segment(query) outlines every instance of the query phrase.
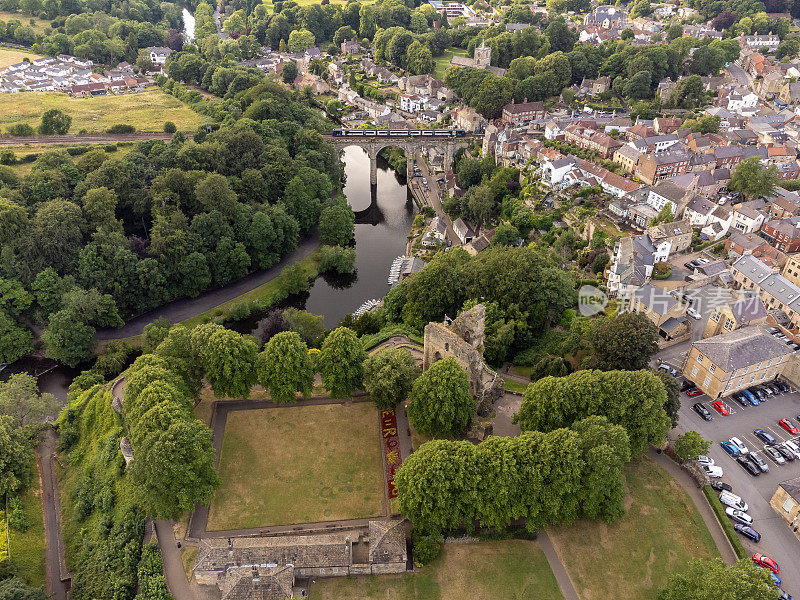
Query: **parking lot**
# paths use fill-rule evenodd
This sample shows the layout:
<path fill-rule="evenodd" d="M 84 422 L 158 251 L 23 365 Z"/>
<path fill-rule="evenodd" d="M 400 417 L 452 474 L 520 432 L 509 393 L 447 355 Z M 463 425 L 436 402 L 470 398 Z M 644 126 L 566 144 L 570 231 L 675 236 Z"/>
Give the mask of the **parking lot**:
<path fill-rule="evenodd" d="M 781 567 L 782 588 L 795 597 L 800 596 L 800 570 L 796 567 L 800 552 L 800 542 L 794 536 L 786 523 L 768 504 L 780 482 L 800 476 L 800 460 L 787 461 L 784 465 L 778 465 L 763 451 L 764 443 L 753 434 L 753 429 L 762 429 L 772 435 L 780 443 L 789 439 L 800 441 L 800 435 L 791 435 L 778 424 L 779 419 L 788 418 L 794 426 L 799 427 L 798 416 L 800 412 L 800 392 L 789 392 L 773 396 L 756 406 L 742 406 L 733 397 L 725 400 L 731 413 L 724 417 L 711 406 L 712 400 L 706 395 L 691 398 L 682 392 L 679 424 L 672 437 L 689 430 L 695 430 L 712 443 L 708 454 L 724 472 L 723 481 L 731 485 L 734 493 L 742 497 L 749 505 L 748 513 L 754 518 L 753 527 L 763 535 L 758 545 L 740 537 L 748 553 L 760 552 L 773 558 Z M 769 471 L 756 477 L 751 475 L 721 448 L 720 442 L 737 436 L 751 452 L 755 450 L 769 464 Z M 698 401 L 714 416 L 712 421 L 706 421 L 691 408 Z"/>

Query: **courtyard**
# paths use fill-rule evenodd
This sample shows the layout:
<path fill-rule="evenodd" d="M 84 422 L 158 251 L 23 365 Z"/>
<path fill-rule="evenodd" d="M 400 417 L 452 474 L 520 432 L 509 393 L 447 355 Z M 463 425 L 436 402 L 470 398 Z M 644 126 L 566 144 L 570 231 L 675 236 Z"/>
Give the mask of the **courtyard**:
<path fill-rule="evenodd" d="M 282 407 L 228 411 L 218 468 L 222 484 L 212 499 L 206 531 L 255 528 L 266 526 L 366 518 L 386 514 L 379 415 L 372 402 L 348 402 L 343 404 L 299 404 Z"/>

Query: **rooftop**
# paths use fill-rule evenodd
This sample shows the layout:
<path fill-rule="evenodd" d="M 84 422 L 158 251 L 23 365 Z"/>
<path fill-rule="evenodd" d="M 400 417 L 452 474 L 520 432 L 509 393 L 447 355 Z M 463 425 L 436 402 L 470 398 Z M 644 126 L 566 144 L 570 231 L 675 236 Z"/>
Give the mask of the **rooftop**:
<path fill-rule="evenodd" d="M 791 348 L 771 335 L 763 328 L 759 326 L 750 326 L 694 342 L 693 346 L 722 370 L 728 373 L 766 361 L 793 353 Z"/>

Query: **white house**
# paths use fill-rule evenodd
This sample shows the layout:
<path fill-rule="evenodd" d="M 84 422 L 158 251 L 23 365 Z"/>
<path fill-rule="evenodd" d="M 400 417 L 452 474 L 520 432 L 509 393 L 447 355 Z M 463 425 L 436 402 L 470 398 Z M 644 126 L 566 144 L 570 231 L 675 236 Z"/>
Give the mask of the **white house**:
<path fill-rule="evenodd" d="M 171 48 L 163 47 L 148 47 L 144 50 L 149 53 L 150 60 L 154 65 L 159 66 L 163 66 L 165 63 L 168 57 L 172 52 Z"/>

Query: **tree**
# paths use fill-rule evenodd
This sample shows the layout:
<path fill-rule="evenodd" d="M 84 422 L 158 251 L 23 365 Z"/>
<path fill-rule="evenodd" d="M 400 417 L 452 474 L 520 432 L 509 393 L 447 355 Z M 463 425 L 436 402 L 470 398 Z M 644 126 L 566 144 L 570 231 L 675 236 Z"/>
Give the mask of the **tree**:
<path fill-rule="evenodd" d="M 354 273 L 357 256 L 355 248 L 346 248 L 339 246 L 323 246 L 320 250 L 320 272 L 324 273 L 333 270 L 341 274 L 349 274 Z"/>
<path fill-rule="evenodd" d="M 4 311 L 0 311 L 0 362 L 6 363 L 10 363 L 33 351 L 33 336 L 30 330 L 20 325 L 10 316 Z"/>
<path fill-rule="evenodd" d="M 212 173 L 207 176 L 195 186 L 195 195 L 199 203 L 209 212 L 216 210 L 225 215 L 230 217 L 233 213 L 237 200 L 237 194 L 231 189 L 227 178 L 217 173 Z"/>
<path fill-rule="evenodd" d="M 568 27 L 563 17 L 559 17 L 549 20 L 548 25 L 544 32 L 550 43 L 550 48 L 552 52 L 559 51 L 565 52 L 570 52 L 578 38 L 578 34 Z"/>
<path fill-rule="evenodd" d="M 353 330 L 345 327 L 339 327 L 331 332 L 325 339 L 318 357 L 318 369 L 321 374 L 323 384 L 334 398 L 344 398 L 349 396 L 362 385 L 363 369 L 363 363 L 367 356 L 360 341 Z"/>
<path fill-rule="evenodd" d="M 649 224 L 651 226 L 657 225 L 663 222 L 668 223 L 673 221 L 674 217 L 672 209 L 672 205 L 670 203 L 666 203 L 661 209 L 657 215 L 657 216 L 652 219 Z"/>
<path fill-rule="evenodd" d="M 665 411 L 671 422 L 672 427 L 677 426 L 679 418 L 679 412 L 681 404 L 680 397 L 680 387 L 675 378 L 662 369 L 658 369 L 656 373 L 663 383 L 667 397 L 664 407 Z"/>
<path fill-rule="evenodd" d="M 27 586 L 24 580 L 18 577 L 13 577 L 0 582 L 0 599 L 5 600 L 47 600 L 51 597 L 46 593 L 42 587 L 35 588 Z"/>
<path fill-rule="evenodd" d="M 325 207 L 321 213 L 319 223 L 319 234 L 322 242 L 329 245 L 347 246 L 353 240 L 354 232 L 355 215 L 349 204 L 338 202 L 330 206 Z"/>
<path fill-rule="evenodd" d="M 470 385 L 468 376 L 456 359 L 451 356 L 435 363 L 414 382 L 410 397 L 408 412 L 410 422 L 420 434 L 435 436 L 459 435 L 464 431 L 477 408 L 477 404 L 470 392 Z"/>
<path fill-rule="evenodd" d="M 364 385 L 366 390 L 370 395 L 373 401 L 380 410 L 391 409 L 408 397 L 414 382 L 419 376 L 419 370 L 413 357 L 408 351 L 402 348 L 386 348 L 368 357 L 364 363 Z"/>
<path fill-rule="evenodd" d="M 94 327 L 88 325 L 77 315 L 72 311 L 63 309 L 51 315 L 48 325 L 41 337 L 48 357 L 58 360 L 73 368 L 77 366 L 80 362 L 87 359 L 97 343 Z"/>
<path fill-rule="evenodd" d="M 514 418 L 524 431 L 551 431 L 568 426 L 591 415 L 602 415 L 607 417 L 610 423 L 624 427 L 629 435 L 631 453 L 641 454 L 649 444 L 656 445 L 662 443 L 671 424 L 664 410 L 666 393 L 659 377 L 649 370 L 631 371 L 610 371 L 582 370 L 563 377 L 547 377 L 530 384 L 524 394 L 520 410 Z"/>
<path fill-rule="evenodd" d="M 670 42 L 675 39 L 681 38 L 683 35 L 683 26 L 679 24 L 673 24 L 667 29 L 666 40 Z"/>
<path fill-rule="evenodd" d="M 309 355 L 308 348 L 297 333 L 292 331 L 275 334 L 267 343 L 263 351 L 259 354 L 257 364 L 257 380 L 262 387 L 269 389 L 271 398 L 275 402 L 282 403 L 295 402 L 297 393 L 307 396 L 312 390 L 314 375 L 313 361 Z"/>
<path fill-rule="evenodd" d="M 39 134 L 46 135 L 63 135 L 68 133 L 72 121 L 72 117 L 57 109 L 50 109 L 43 114 L 38 130 Z"/>
<path fill-rule="evenodd" d="M 752 199 L 763 198 L 771 195 L 779 180 L 776 165 L 763 166 L 757 156 L 742 161 L 735 167 L 728 185 L 729 189 L 739 191 L 746 196 Z"/>
<path fill-rule="evenodd" d="M 615 316 L 609 316 L 597 322 L 587 335 L 592 348 L 592 363 L 594 367 L 604 370 L 624 369 L 633 371 L 646 368 L 651 357 L 658 352 L 659 329 L 642 313 L 623 313 Z"/>
<path fill-rule="evenodd" d="M 18 373 L 12 375 L 6 382 L 0 382 L 0 414 L 4 414 L 12 417 L 16 426 L 25 427 L 41 423 L 47 415 L 56 415 L 58 404 L 55 397 L 49 393 L 39 393 L 37 380 L 27 373 Z"/>
<path fill-rule="evenodd" d="M 323 322 L 323 316 L 314 314 L 291 307 L 283 310 L 283 320 L 289 330 L 293 331 L 300 335 L 304 342 L 309 345 L 321 336 L 325 330 Z"/>
<path fill-rule="evenodd" d="M 30 466 L 31 462 L 29 453 L 30 448 L 24 432 L 14 422 L 11 416 L 0 415 L 0 494 L 4 495 L 22 488 L 30 481 L 31 473 Z"/>
<path fill-rule="evenodd" d="M 315 42 L 315 37 L 313 33 L 307 29 L 296 29 L 290 33 L 288 41 L 288 49 L 292 52 L 302 52 L 314 46 Z"/>
<path fill-rule="evenodd" d="M 258 352 L 258 347 L 254 339 L 227 329 L 221 328 L 210 335 L 202 350 L 202 363 L 208 380 L 216 397 L 221 397 L 225 396 L 246 398 L 249 394 L 250 389 L 256 380 L 256 374 L 255 365 Z"/>
<path fill-rule="evenodd" d="M 491 189 L 488 185 L 481 185 L 471 189 L 471 193 L 468 204 L 470 210 L 474 216 L 479 226 L 488 220 L 491 215 L 494 208 L 494 195 Z"/>
<path fill-rule="evenodd" d="M 675 454 L 682 460 L 697 460 L 698 456 L 706 453 L 710 446 L 711 442 L 706 440 L 696 431 L 688 431 L 678 437 L 675 443 Z"/>
<path fill-rule="evenodd" d="M 406 68 L 414 74 L 419 75 L 432 72 L 434 67 L 434 62 L 432 54 L 429 48 L 421 43 L 419 40 L 414 40 L 408 47 L 406 53 L 405 62 Z"/>
<path fill-rule="evenodd" d="M 520 237 L 520 233 L 517 228 L 510 224 L 502 223 L 496 228 L 490 244 L 497 246 L 497 245 L 510 246 L 516 244 Z"/>
<path fill-rule="evenodd" d="M 532 382 L 549 376 L 558 377 L 564 377 L 568 375 L 572 372 L 571 363 L 562 357 L 551 355 L 544 355 L 533 367 L 530 376 Z"/>
<path fill-rule="evenodd" d="M 113 227 L 116 222 L 115 212 L 118 201 L 117 194 L 113 191 L 105 187 L 99 187 L 87 191 L 83 199 L 83 212 L 90 229 L 94 231 L 104 226 Z"/>
<path fill-rule="evenodd" d="M 289 60 L 285 62 L 284 61 L 281 72 L 281 77 L 284 83 L 292 84 L 298 75 L 299 71 L 296 62 Z"/>
<path fill-rule="evenodd" d="M 220 481 L 214 469 L 215 452 L 213 447 L 211 430 L 199 419 L 183 419 L 174 421 L 166 430 L 154 430 L 147 443 L 137 449 L 137 458 L 133 463 L 133 480 L 138 486 L 141 504 L 146 514 L 154 518 L 172 519 L 193 510 L 196 501 L 208 505 Z"/>
<path fill-rule="evenodd" d="M 686 571 L 672 575 L 667 585 L 659 591 L 658 600 L 718 600 L 722 598 L 726 600 L 779 600 L 779 593 L 766 569 L 757 569 L 750 559 L 743 559 L 731 566 L 726 565 L 720 557 L 707 561 L 692 561 Z"/>

